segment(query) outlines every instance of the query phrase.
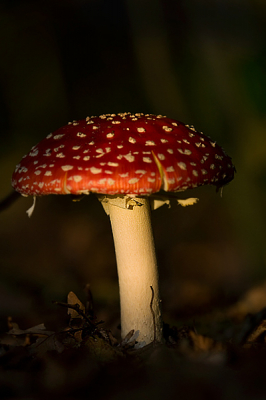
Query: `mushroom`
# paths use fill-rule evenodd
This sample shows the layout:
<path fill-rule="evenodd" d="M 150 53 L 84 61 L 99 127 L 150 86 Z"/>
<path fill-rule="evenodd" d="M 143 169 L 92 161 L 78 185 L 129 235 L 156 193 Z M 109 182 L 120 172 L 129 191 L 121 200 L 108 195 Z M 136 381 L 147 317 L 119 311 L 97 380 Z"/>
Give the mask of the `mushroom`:
<path fill-rule="evenodd" d="M 230 158 L 219 145 L 203 134 L 196 131 L 193 126 L 185 125 L 178 121 L 159 115 L 121 113 L 102 115 L 72 122 L 50 134 L 30 151 L 16 167 L 12 177 L 12 187 L 25 196 L 31 195 L 35 197 L 50 194 L 63 194 L 82 195 L 93 193 L 97 195 L 110 219 L 113 233 L 118 271 L 121 309 L 121 335 L 123 339 L 133 329 L 138 336 L 137 340 L 140 346 L 146 345 L 155 340 L 161 342 L 163 338 L 157 262 L 151 223 L 151 207 L 156 208 L 163 196 L 167 197 L 167 192 L 177 192 L 203 185 L 215 185 L 218 189 L 233 180 L 235 169 Z M 193 204 L 196 199 L 179 201 L 181 205 Z M 34 207 L 27 212 L 31 214 Z"/>

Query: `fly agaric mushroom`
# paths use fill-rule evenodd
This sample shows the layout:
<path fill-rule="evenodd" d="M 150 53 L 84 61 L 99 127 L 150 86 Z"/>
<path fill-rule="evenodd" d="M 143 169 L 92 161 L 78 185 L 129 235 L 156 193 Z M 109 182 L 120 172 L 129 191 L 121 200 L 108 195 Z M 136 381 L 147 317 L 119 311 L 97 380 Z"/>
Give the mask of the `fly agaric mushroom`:
<path fill-rule="evenodd" d="M 121 335 L 123 339 L 131 330 L 138 331 L 138 342 L 144 345 L 156 340 L 162 342 L 162 325 L 157 264 L 150 217 L 150 205 L 154 195 L 160 191 L 167 192 L 177 192 L 203 185 L 215 185 L 218 189 L 233 180 L 235 170 L 230 157 L 212 140 L 189 125 L 161 116 L 125 113 L 103 115 L 72 122 L 50 134 L 30 151 L 16 167 L 12 177 L 12 187 L 23 195 L 41 196 L 51 194 L 64 194 L 81 195 L 96 193 L 110 218 L 114 240 L 118 271 L 121 309 Z"/>

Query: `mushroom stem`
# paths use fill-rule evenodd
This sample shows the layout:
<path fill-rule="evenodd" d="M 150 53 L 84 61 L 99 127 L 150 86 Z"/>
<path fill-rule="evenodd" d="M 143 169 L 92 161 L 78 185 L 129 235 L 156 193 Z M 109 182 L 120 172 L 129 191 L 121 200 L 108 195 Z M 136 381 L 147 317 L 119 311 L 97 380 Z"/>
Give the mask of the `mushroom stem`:
<path fill-rule="evenodd" d="M 134 198 L 131 203 L 135 201 L 136 203 L 128 208 L 121 208 L 121 198 L 117 198 L 119 206 L 116 205 L 114 199 L 108 204 L 110 217 L 114 240 L 119 281 L 121 312 L 121 335 L 123 339 L 133 328 L 135 332 L 140 331 L 137 339 L 141 346 L 146 345 L 155 340 L 161 343 L 162 339 L 162 323 L 160 301 L 158 278 L 158 272 L 152 228 L 151 223 L 151 214 L 149 198 Z"/>

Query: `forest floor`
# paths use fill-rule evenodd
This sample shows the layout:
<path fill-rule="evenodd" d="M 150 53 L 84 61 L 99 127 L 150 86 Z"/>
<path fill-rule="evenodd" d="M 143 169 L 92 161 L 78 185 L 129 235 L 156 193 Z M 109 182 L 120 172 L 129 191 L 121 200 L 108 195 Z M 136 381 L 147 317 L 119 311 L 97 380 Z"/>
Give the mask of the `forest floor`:
<path fill-rule="evenodd" d="M 7 317 L 6 330 L 0 335 L 0 399 L 42 399 L 63 397 L 69 399 L 87 398 L 108 399 L 176 399 L 224 399 L 229 400 L 266 399 L 266 382 L 265 378 L 266 362 L 266 310 L 262 306 L 259 312 L 249 313 L 252 302 L 264 302 L 266 290 L 265 285 L 253 289 L 234 305 L 224 310 L 215 311 L 211 314 L 199 316 L 201 329 L 185 324 L 179 327 L 164 325 L 165 344 L 152 343 L 140 349 L 135 349 L 136 337 L 132 331 L 122 342 L 116 339 L 110 331 L 102 328 L 102 322 L 98 321 L 93 311 L 89 296 L 84 306 L 74 293 L 70 292 L 66 303 L 55 303 L 66 314 L 65 324 L 59 331 L 46 330 L 45 322 L 23 330 L 11 317 Z"/>

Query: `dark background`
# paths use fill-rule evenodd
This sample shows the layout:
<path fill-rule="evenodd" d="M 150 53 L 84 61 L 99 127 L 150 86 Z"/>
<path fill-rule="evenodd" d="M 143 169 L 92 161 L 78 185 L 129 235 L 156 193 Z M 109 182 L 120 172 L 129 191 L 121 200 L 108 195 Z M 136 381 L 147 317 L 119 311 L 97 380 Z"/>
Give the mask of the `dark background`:
<path fill-rule="evenodd" d="M 199 197 L 201 201 L 193 207 L 168 209 L 163 207 L 152 214 L 160 271 L 164 318 L 168 322 L 177 324 L 184 318 L 192 318 L 198 313 L 232 304 L 249 288 L 266 279 L 265 219 L 266 187 L 266 3 L 261 0 L 167 0 L 149 0 L 105 1 L 101 0 L 27 1 L 2 1 L 0 5 L 0 117 L 1 124 L 0 151 L 0 197 L 4 198 L 11 190 L 11 176 L 15 166 L 29 149 L 50 132 L 72 120 L 103 113 L 136 112 L 163 114 L 193 125 L 223 146 L 232 158 L 237 170 L 235 180 L 224 189 L 222 199 L 211 186 L 191 191 L 187 195 Z M 12 316 L 26 326 L 55 318 L 53 300 L 65 301 L 68 291 L 73 290 L 82 300 L 85 283 L 91 284 L 97 313 L 114 331 L 119 319 L 119 300 L 115 258 L 109 220 L 95 197 L 89 196 L 75 204 L 68 196 L 50 196 L 39 199 L 31 220 L 25 215 L 33 200 L 22 198 L 0 215 L 0 317 Z"/>

